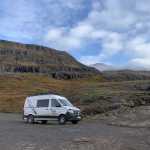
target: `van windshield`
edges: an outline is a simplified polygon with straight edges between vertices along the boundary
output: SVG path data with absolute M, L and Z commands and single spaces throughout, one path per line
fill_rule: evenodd
M 60 103 L 64 106 L 72 106 L 70 107 L 74 106 L 66 99 L 59 99 Z

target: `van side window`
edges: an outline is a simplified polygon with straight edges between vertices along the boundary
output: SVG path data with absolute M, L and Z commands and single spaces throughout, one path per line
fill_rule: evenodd
M 38 100 L 37 103 L 37 107 L 49 107 L 49 99 L 44 99 L 46 100 Z
M 51 99 L 51 107 L 61 107 L 60 103 L 55 99 Z

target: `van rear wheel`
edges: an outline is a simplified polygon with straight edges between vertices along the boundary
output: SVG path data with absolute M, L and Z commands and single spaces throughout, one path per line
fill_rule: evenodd
M 46 120 L 42 120 L 41 123 L 43 124 L 47 124 L 48 121 Z
M 60 115 L 58 119 L 58 121 L 60 125 L 64 125 L 66 122 L 66 116 L 64 115 Z
M 27 123 L 32 124 L 34 123 L 34 116 L 33 115 L 29 115 L 27 118 Z

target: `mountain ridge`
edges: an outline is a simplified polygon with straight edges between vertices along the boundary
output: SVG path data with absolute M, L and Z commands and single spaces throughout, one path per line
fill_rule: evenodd
M 40 73 L 49 75 L 53 77 L 54 78 L 64 78 L 69 79 L 76 78 L 80 78 L 100 73 L 97 70 L 91 67 L 88 67 L 84 65 L 79 62 L 72 56 L 68 53 L 64 51 L 60 51 L 55 49 L 33 44 L 23 44 L 23 43 L 0 40 L 0 72 L 3 73 L 11 72 L 12 73 L 18 73 L 16 72 L 23 73 Z

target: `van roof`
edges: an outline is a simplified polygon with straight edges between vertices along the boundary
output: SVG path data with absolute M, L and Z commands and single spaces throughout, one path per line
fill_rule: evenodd
M 43 93 L 39 93 L 31 95 L 32 96 L 45 95 L 60 95 L 58 93 L 54 92 L 41 92 Z
M 40 94 L 36 95 L 28 96 L 28 98 L 37 97 L 49 97 L 62 98 L 66 98 L 64 97 L 59 95 L 53 94 Z

